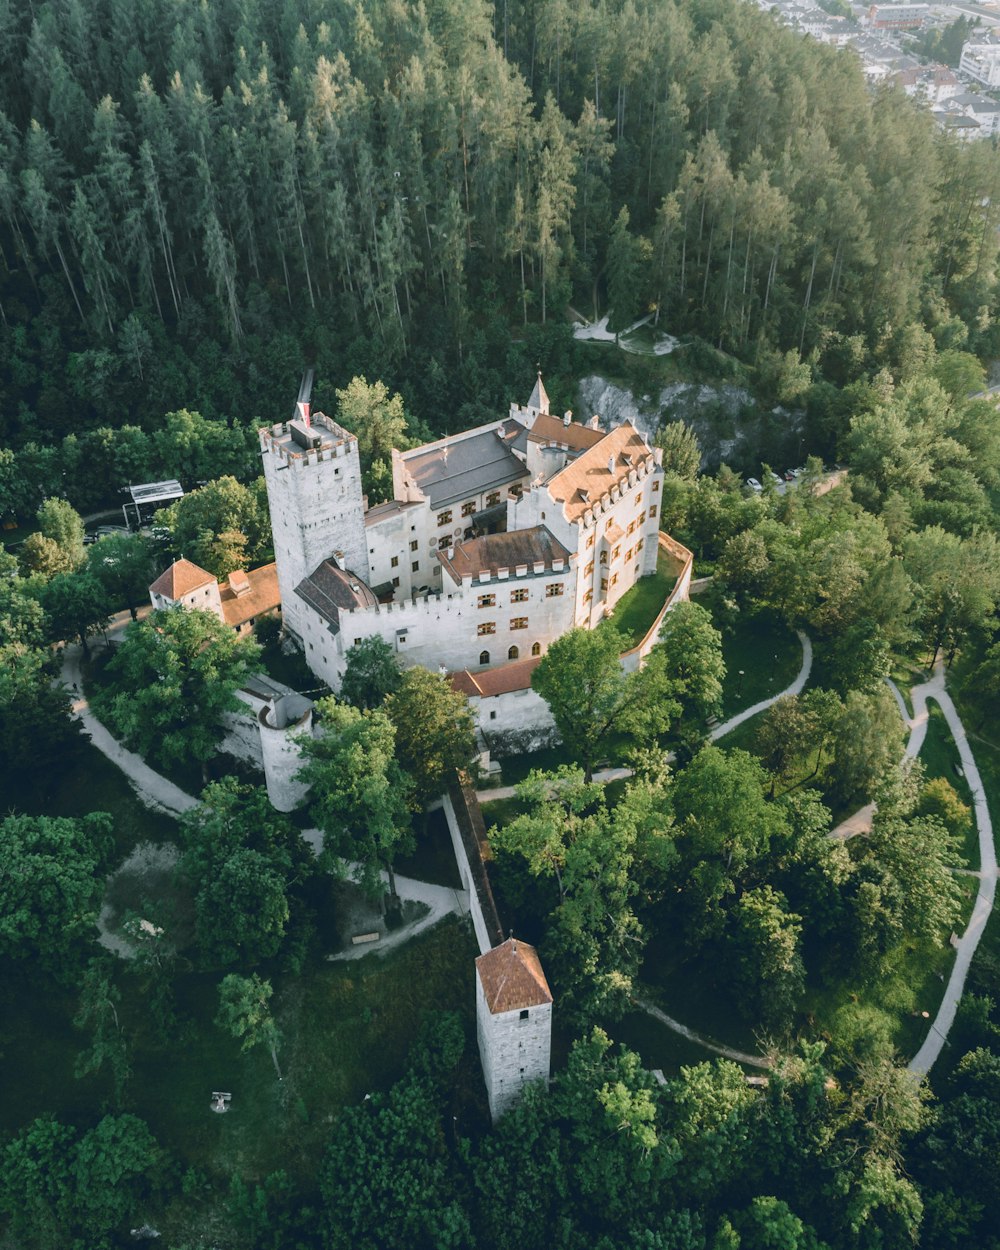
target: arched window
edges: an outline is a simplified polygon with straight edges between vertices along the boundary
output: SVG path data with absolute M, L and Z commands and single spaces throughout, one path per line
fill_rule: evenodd
M 519 650 L 516 645 L 510 647 L 508 651 L 508 660 L 515 660 L 519 658 Z
M 541 644 L 537 641 L 532 644 L 531 653 L 532 657 L 538 657 L 541 653 Z
M 489 651 L 485 650 L 480 653 L 479 662 L 482 666 L 490 663 L 490 655 Z

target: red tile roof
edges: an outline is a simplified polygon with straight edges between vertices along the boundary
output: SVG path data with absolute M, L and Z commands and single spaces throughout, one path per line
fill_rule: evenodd
M 530 657 L 474 673 L 468 670 L 456 671 L 448 676 L 452 688 L 470 697 L 493 697 L 500 694 L 531 688 L 531 675 L 541 661 L 541 657 Z
M 476 959 L 476 966 L 488 1008 L 492 1014 L 497 1014 L 550 1004 L 553 1000 L 535 948 L 512 937 L 505 942 Z
M 176 561 L 149 586 L 150 592 L 172 600 L 177 600 L 208 584 L 217 581 L 212 575 L 192 562 L 185 559 L 181 559 Z
M 551 570 L 554 561 L 562 561 L 566 567 L 571 554 L 551 533 L 545 526 L 485 535 L 476 538 L 458 542 L 450 552 L 440 551 L 436 556 L 457 583 L 464 577 L 477 577 L 481 571 L 489 571 L 494 578 L 502 567 L 513 573 L 518 566 L 525 566 L 530 574 L 536 562 L 543 563 L 545 570 Z
M 605 432 L 600 429 L 593 429 L 586 425 L 571 421 L 568 425 L 558 418 L 543 412 L 537 417 L 528 434 L 528 440 L 535 442 L 549 442 L 566 445 L 572 450 L 583 451 L 593 446 L 605 437 Z
M 614 485 L 627 478 L 630 471 L 651 454 L 643 436 L 628 422 L 624 422 L 552 477 L 546 485 L 552 499 L 564 503 L 564 515 L 568 521 L 576 521 Z
M 280 602 L 276 565 L 272 563 L 263 567 L 240 574 L 249 584 L 249 590 L 242 590 L 237 596 L 231 584 L 221 588 L 221 599 L 224 617 L 227 624 L 235 627 L 276 608 Z

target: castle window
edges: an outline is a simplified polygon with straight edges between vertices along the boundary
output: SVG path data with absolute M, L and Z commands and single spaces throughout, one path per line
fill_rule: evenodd
M 608 561 L 608 553 L 606 549 L 602 549 L 600 553 L 599 562 L 602 565 L 606 565 Z
M 413 561 L 411 565 L 411 571 L 415 573 L 419 571 L 419 561 Z
M 644 545 L 644 540 L 641 536 L 637 542 L 635 548 L 636 552 L 641 551 Z
M 477 606 L 481 609 L 495 606 L 496 597 L 495 594 L 485 594 L 479 596 L 477 602 Z
M 476 510 L 476 506 L 475 501 L 468 501 L 462 504 L 461 515 L 465 517 L 473 515 Z
M 480 622 L 477 628 L 477 632 L 479 636 L 485 636 L 494 634 L 496 631 L 496 627 L 495 622 Z
M 612 575 L 611 581 L 611 585 L 614 586 L 617 584 L 619 575 L 616 573 Z
M 605 528 L 606 531 L 610 530 L 615 524 L 615 518 L 613 517 L 609 517 L 606 523 Z
M 625 555 L 625 561 L 628 562 L 632 560 L 634 555 L 633 549 L 629 549 Z
M 496 710 L 490 710 L 490 720 L 496 720 L 497 716 Z
M 593 596 L 593 591 L 590 589 L 588 589 L 585 594 L 583 600 L 584 604 L 588 604 L 592 602 Z
M 601 588 L 602 592 L 606 591 L 608 587 L 608 582 L 607 578 L 602 577 L 601 582 Z
M 657 513 L 657 509 L 656 505 L 652 505 L 649 509 L 649 513 L 648 514 L 650 519 L 656 518 Z
M 450 509 L 442 512 L 437 516 L 437 525 L 440 526 L 451 523 L 452 519 L 452 512 Z
M 512 591 L 511 598 L 511 602 L 514 603 L 527 602 L 529 595 L 527 588 L 519 588 Z
M 413 551 L 417 551 L 419 545 L 417 540 L 411 540 L 409 548 L 411 552 Z
M 519 1020 L 527 1020 L 529 1017 L 529 1009 L 522 1009 L 519 1014 Z
M 500 503 L 500 491 L 490 492 L 486 497 L 486 506 L 491 507 Z
M 398 588 L 400 584 L 400 580 L 398 576 L 392 579 L 392 585 L 394 588 Z
M 524 617 L 517 617 L 510 620 L 510 629 L 515 630 L 526 629 L 528 626 L 528 618 Z
M 635 530 L 638 522 L 634 520 L 628 523 L 627 530 L 627 536 L 633 534 Z
M 532 657 L 538 657 L 541 653 L 541 646 L 540 642 L 535 641 L 532 645 L 531 649 L 531 653 Z
M 480 653 L 479 662 L 482 665 L 488 665 L 490 662 L 490 654 L 488 650 L 484 650 Z
M 594 562 L 591 560 L 585 568 L 584 573 L 584 577 L 589 577 L 593 574 L 594 568 Z
M 595 543 L 595 534 L 591 533 L 588 538 L 586 546 L 586 549 L 592 549 Z
M 396 569 L 399 565 L 399 557 L 394 555 L 391 559 L 391 567 Z
M 562 595 L 564 591 L 563 583 L 553 583 L 546 586 L 546 597 L 557 597 Z
M 354 639 L 354 644 L 355 646 L 360 645 L 360 644 L 362 640 L 359 636 Z
M 651 489 L 654 493 L 660 489 L 660 483 L 659 478 L 653 481 Z
M 446 550 L 451 544 L 451 537 L 446 535 L 441 537 L 438 541 L 438 550 Z
M 612 552 L 612 560 L 618 560 L 621 550 L 620 545 L 616 545 Z
M 508 653 L 508 660 L 513 661 L 519 658 L 519 648 L 515 645 L 509 648 Z

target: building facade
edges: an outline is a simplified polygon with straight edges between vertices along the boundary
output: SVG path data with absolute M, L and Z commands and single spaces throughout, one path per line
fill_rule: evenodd
M 509 417 L 392 456 L 393 499 L 370 509 L 363 494 L 356 438 L 320 412 L 262 430 L 260 436 L 285 630 L 297 640 L 313 673 L 337 690 L 350 648 L 373 634 L 385 639 L 402 662 L 474 677 L 511 664 L 531 678 L 521 662 L 542 657 L 551 642 L 576 625 L 593 629 L 640 577 L 656 570 L 662 457 L 628 421 L 608 432 L 552 414 L 540 375 L 527 405 L 512 405 Z M 511 683 L 500 680 L 498 691 L 512 696 Z

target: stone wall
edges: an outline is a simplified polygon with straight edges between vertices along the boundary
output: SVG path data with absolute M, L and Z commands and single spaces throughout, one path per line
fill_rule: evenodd
M 467 782 L 455 785 L 442 796 L 442 805 L 449 829 L 463 887 L 468 892 L 474 929 L 481 954 L 485 953 L 504 940 L 502 929 L 483 860 L 483 855 L 487 840 L 481 812 L 475 793 Z
M 487 1008 L 481 979 L 476 975 L 477 1037 L 492 1118 L 494 1122 L 517 1102 L 526 1086 L 537 1081 L 547 1081 L 550 1069 L 552 1004 L 493 1014 Z

